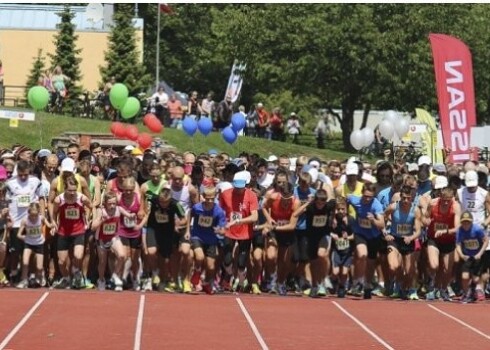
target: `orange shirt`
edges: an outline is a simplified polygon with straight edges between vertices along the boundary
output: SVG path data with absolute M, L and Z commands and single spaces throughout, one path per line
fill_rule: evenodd
M 258 202 L 257 197 L 251 190 L 247 189 L 242 193 L 239 193 L 232 188 L 223 192 L 220 197 L 220 206 L 225 212 L 228 223 L 230 220 L 242 219 L 250 216 L 252 212 L 258 210 Z M 233 226 L 225 232 L 225 236 L 237 240 L 242 240 L 251 239 L 253 236 L 253 224 L 238 224 Z
M 183 114 L 182 107 L 182 103 L 178 100 L 176 98 L 176 100 L 172 102 L 170 99 L 167 104 L 169 110 L 170 116 L 173 119 L 178 118 L 176 119 L 181 119 Z

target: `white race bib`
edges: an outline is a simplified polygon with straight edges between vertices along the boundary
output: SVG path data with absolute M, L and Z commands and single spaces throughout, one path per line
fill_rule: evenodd
M 326 224 L 327 220 L 327 216 L 325 215 L 316 215 L 314 216 L 313 217 L 312 226 L 315 227 L 324 227 Z
M 76 220 L 80 219 L 80 212 L 79 208 L 70 208 L 65 210 L 65 218 L 69 220 Z
M 363 218 L 358 218 L 358 221 L 359 225 L 361 228 L 370 229 L 372 228 L 371 221 L 369 219 Z
M 155 216 L 156 222 L 160 224 L 167 223 L 169 222 L 169 219 L 168 214 L 162 213 L 160 211 L 156 211 L 158 212 L 155 212 Z
M 199 215 L 198 221 L 198 225 L 202 227 L 208 228 L 212 226 L 213 222 L 213 217 L 209 216 L 207 216 Z
M 400 235 L 410 235 L 412 230 L 412 225 L 408 224 L 398 224 L 397 227 L 397 233 Z
M 448 225 L 444 223 L 437 223 L 437 221 L 434 225 L 435 232 L 436 231 L 442 230 L 446 230 L 448 229 Z
M 230 216 L 230 221 L 232 221 L 241 220 L 242 218 L 242 214 L 239 212 L 232 212 Z
M 476 250 L 480 248 L 480 246 L 478 240 L 474 239 L 469 239 L 471 240 L 467 240 L 463 241 L 465 248 L 469 250 Z
M 348 239 L 340 238 L 339 239 L 335 241 L 337 250 L 344 250 L 348 248 L 349 248 L 350 244 Z
M 123 220 L 124 226 L 127 228 L 134 228 L 136 225 L 136 219 L 135 217 L 129 218 L 128 217 L 124 217 Z
M 37 237 L 41 236 L 41 228 L 39 227 L 26 227 L 26 235 L 30 237 Z
M 17 206 L 20 208 L 25 208 L 29 206 L 31 197 L 29 196 L 31 195 L 18 195 L 17 198 Z
M 103 224 L 102 231 L 104 235 L 113 235 L 116 233 L 116 229 L 117 227 L 116 223 L 106 223 L 108 224 Z

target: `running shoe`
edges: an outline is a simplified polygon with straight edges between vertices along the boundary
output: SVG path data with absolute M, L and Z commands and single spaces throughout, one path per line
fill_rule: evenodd
M 194 287 L 198 285 L 200 283 L 201 277 L 201 271 L 199 271 L 195 270 L 191 278 L 191 283 Z
M 346 292 L 346 291 L 345 287 L 341 286 L 339 286 L 337 294 L 338 298 L 345 298 Z
M 74 278 L 72 282 L 72 287 L 75 289 L 81 289 L 83 286 L 83 276 L 81 271 L 78 271 L 74 274 Z
M 191 284 L 188 280 L 184 280 L 183 283 L 183 293 L 186 293 L 187 294 L 192 292 L 192 289 Z
M 442 290 L 440 294 L 441 294 L 441 298 L 443 301 L 447 301 L 448 302 L 452 301 L 452 299 L 449 294 L 447 290 Z
M 320 296 L 318 292 L 318 288 L 316 287 L 312 287 L 308 290 L 310 290 L 310 292 L 308 296 L 311 298 L 319 298 Z
M 400 291 L 396 290 L 394 290 L 392 294 L 389 297 L 393 299 L 397 299 L 400 298 Z
M 172 282 L 168 282 L 165 286 L 164 290 L 165 292 L 172 293 L 176 292 L 176 283 Z
M 447 288 L 447 291 L 450 298 L 454 298 L 456 295 L 456 294 L 450 284 Z
M 8 284 L 8 280 L 3 270 L 4 269 L 0 270 L 0 285 L 4 285 Z
M 269 286 L 270 286 L 268 281 L 264 279 L 263 281 L 262 279 L 260 286 L 260 290 L 265 293 L 268 293 L 270 291 Z
M 310 295 L 311 291 L 312 288 L 307 288 L 309 289 L 305 289 L 303 292 L 303 295 L 308 296 Z
M 239 280 L 238 278 L 234 278 L 233 281 L 232 287 L 232 291 L 235 292 L 238 290 L 239 284 Z
M 277 284 L 275 284 L 271 286 L 269 290 L 269 293 L 272 294 L 279 294 L 278 288 Z
M 154 276 L 153 274 L 152 281 L 152 286 L 158 287 L 158 286 L 160 283 L 160 279 L 158 275 L 159 274 L 155 274 Z
M 206 294 L 211 295 L 215 294 L 215 291 L 211 283 L 206 283 L 202 285 L 202 289 Z
M 132 282 L 132 289 L 135 291 L 141 291 L 141 281 L 138 279 L 134 279 Z M 153 290 L 153 285 L 152 288 L 149 290 Z M 157 284 L 157 288 L 158 286 L 160 284 Z M 152 281 L 149 279 L 147 279 L 148 282 L 148 280 Z
M 481 289 L 476 289 L 475 293 L 476 297 L 475 299 L 480 302 L 485 301 L 485 294 L 483 290 Z
M 119 277 L 119 276 L 114 273 L 113 272 L 112 279 L 114 283 L 114 291 L 120 292 L 123 291 L 123 282 Z
M 371 299 L 372 297 L 372 289 L 368 288 L 365 288 L 364 290 L 363 299 Z
M 435 300 L 435 292 L 433 291 L 429 291 L 431 292 L 427 292 L 426 295 L 426 300 L 430 301 Z
M 409 292 L 408 299 L 411 300 L 419 300 L 419 297 L 417 293 L 416 289 L 411 289 Z
M 288 295 L 287 294 L 287 291 L 286 286 L 283 282 L 283 284 L 280 284 L 277 289 L 279 295 L 284 296 Z
M 403 300 L 408 300 L 408 291 L 404 290 L 401 289 L 400 292 L 400 299 Z
M 97 284 L 97 289 L 100 291 L 105 291 L 106 287 L 106 281 L 103 279 L 98 279 Z
M 148 291 L 152 291 L 153 289 L 152 283 L 152 279 L 151 278 L 147 278 L 141 283 L 142 287 L 142 288 L 139 289 L 144 292 Z
M 16 286 L 16 288 L 21 289 L 27 289 L 28 287 L 28 280 L 24 279 L 25 280 L 21 280 Z
M 357 283 L 352 289 L 351 294 L 354 296 L 362 296 L 363 294 L 363 285 L 361 283 Z
M 317 289 L 317 294 L 319 297 L 323 297 L 327 296 L 327 292 L 326 287 L 322 284 L 320 284 Z
M 471 289 L 466 292 L 461 301 L 461 302 L 465 304 L 467 303 L 471 303 L 475 302 L 475 298 L 473 297 L 473 293 Z
M 372 295 L 379 297 L 383 297 L 384 295 L 384 288 L 382 288 L 378 285 L 374 290 L 373 288 Z
M 84 288 L 87 289 L 94 289 L 95 287 L 95 286 L 91 281 L 90 279 L 84 277 L 83 282 Z
M 253 283 L 251 286 L 252 290 L 251 288 L 252 294 L 256 295 L 260 295 L 261 293 L 261 291 L 258 284 L 257 283 Z
M 53 288 L 56 289 L 70 289 L 70 281 L 68 277 L 62 277 L 61 279 L 53 283 Z

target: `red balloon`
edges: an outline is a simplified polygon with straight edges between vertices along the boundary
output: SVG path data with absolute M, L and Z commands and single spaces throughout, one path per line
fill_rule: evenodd
M 147 126 L 148 121 L 154 118 L 158 118 L 154 115 L 155 114 L 149 113 L 145 115 L 143 119 L 143 123 Z
M 136 141 L 138 138 L 138 133 L 139 135 L 138 128 L 134 125 L 129 125 L 126 129 L 126 136 L 129 140 Z
M 138 143 L 141 149 L 146 149 L 150 147 L 153 139 L 152 140 L 152 136 L 147 133 L 143 133 L 138 136 Z
M 154 133 L 159 133 L 163 130 L 163 126 L 158 118 L 154 117 L 156 118 L 153 118 L 149 119 L 146 125 L 147 125 L 148 129 Z
M 113 122 L 111 125 L 111 131 L 114 136 L 119 138 L 123 138 L 126 137 L 126 132 L 124 124 L 123 124 L 119 122 Z

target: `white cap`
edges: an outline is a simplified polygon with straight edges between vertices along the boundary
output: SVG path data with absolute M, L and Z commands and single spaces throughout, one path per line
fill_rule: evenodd
M 132 151 L 136 148 L 132 145 L 128 145 L 123 149 L 126 151 Z
M 274 162 L 278 160 L 277 156 L 273 155 L 270 155 L 268 159 L 266 160 L 269 162 Z
M 418 171 L 419 169 L 418 165 L 415 163 L 408 163 L 408 172 Z
M 61 172 L 70 172 L 74 173 L 75 171 L 75 163 L 73 159 L 68 157 L 64 159 L 63 160 L 61 164 Z
M 318 179 L 318 177 L 319 173 L 317 169 L 313 167 L 310 167 L 307 172 L 309 173 L 311 177 L 312 183 L 315 183 Z
M 346 175 L 358 175 L 359 171 L 359 169 L 358 164 L 354 163 L 348 163 L 345 171 Z
M 318 169 L 319 167 L 320 169 L 320 163 L 316 160 L 312 160 L 314 161 L 310 161 L 309 164 L 310 165 L 313 167 Z
M 474 187 L 478 186 L 478 175 L 476 171 L 472 170 L 469 171 L 465 173 L 465 185 L 468 187 Z
M 263 107 L 263 104 L 259 102 L 257 105 L 258 109 L 259 108 Z
M 418 162 L 418 166 L 420 166 L 424 164 L 430 165 L 431 164 L 431 160 L 429 156 L 424 155 L 424 156 L 419 157 Z
M 435 178 L 434 189 L 442 189 L 447 187 L 448 185 L 448 181 L 447 177 L 443 176 L 436 176 Z
M 13 153 L 9 152 L 5 153 L 1 156 L 1 159 L 13 158 L 11 159 L 15 158 L 15 155 Z
M 238 188 L 243 188 L 247 185 L 245 184 L 249 184 L 251 179 L 251 174 L 247 171 L 242 171 L 235 173 L 233 180 L 233 187 Z
M 46 157 L 52 154 L 50 150 L 46 149 L 42 149 L 38 151 L 37 156 L 38 157 Z
M 352 156 L 354 157 L 350 157 L 347 162 L 347 164 L 349 164 L 355 162 L 357 160 L 356 157 Z
M 377 181 L 375 177 L 368 173 L 364 172 L 362 175 L 362 179 L 364 182 L 371 183 L 376 183 Z

